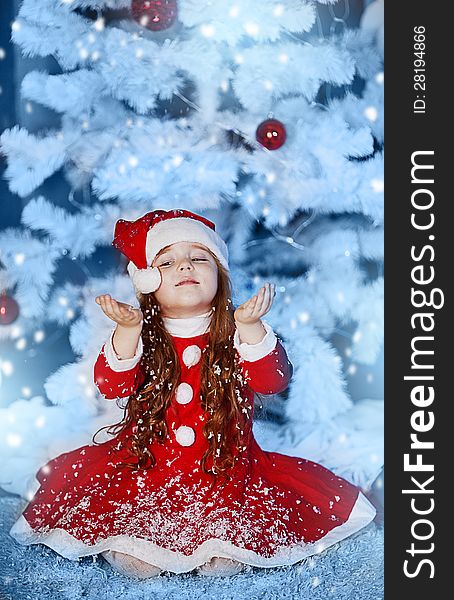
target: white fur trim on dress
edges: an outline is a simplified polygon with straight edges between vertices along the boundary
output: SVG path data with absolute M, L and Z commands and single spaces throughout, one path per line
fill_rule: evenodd
M 188 572 L 209 561 L 215 556 L 229 558 L 252 566 L 267 568 L 291 565 L 309 556 L 320 553 L 337 542 L 354 534 L 370 523 L 375 516 L 376 510 L 364 495 L 360 492 L 356 502 L 348 519 L 345 523 L 331 530 L 322 539 L 312 543 L 302 543 L 281 549 L 271 557 L 265 557 L 251 550 L 236 546 L 231 542 L 212 537 L 199 545 L 191 555 L 161 547 L 145 539 L 123 535 L 112 536 L 93 545 L 88 545 L 71 535 L 63 529 L 57 528 L 41 533 L 35 532 L 22 514 L 10 530 L 10 535 L 22 545 L 45 544 L 63 557 L 75 561 L 82 557 L 98 554 L 109 549 L 127 554 L 176 574 Z
M 195 345 L 190 345 L 183 351 L 182 358 L 184 364 L 189 368 L 196 365 L 200 361 L 201 357 L 201 350 L 199 346 Z
M 179 404 L 183 404 L 183 405 L 187 404 L 192 400 L 193 396 L 193 390 L 190 384 L 186 382 L 181 382 L 178 386 L 176 390 L 176 400 Z
M 186 447 L 190 446 L 194 443 L 195 439 L 195 433 L 193 428 L 187 426 L 181 425 L 175 432 L 176 441 L 181 445 Z
M 137 365 L 143 352 L 143 345 L 142 338 L 139 337 L 138 345 L 134 356 L 126 359 L 121 359 L 116 353 L 113 347 L 113 336 L 115 332 L 114 328 L 109 338 L 105 344 L 104 353 L 108 364 L 113 371 L 120 372 L 128 371 Z
M 262 341 L 256 344 L 241 343 L 238 330 L 235 331 L 234 338 L 234 345 L 240 356 L 242 358 L 246 361 L 251 362 L 257 361 L 271 353 L 275 349 L 277 342 L 277 338 L 269 324 L 262 320 L 262 322 L 266 331 L 266 334 Z
M 199 243 L 205 246 L 214 253 L 224 267 L 228 270 L 228 250 L 226 245 L 218 233 L 207 226 L 200 221 L 189 218 L 182 217 L 161 221 L 150 228 L 147 234 L 146 247 L 146 257 L 147 265 L 151 265 L 154 259 L 161 249 L 169 245 L 180 242 L 188 242 Z

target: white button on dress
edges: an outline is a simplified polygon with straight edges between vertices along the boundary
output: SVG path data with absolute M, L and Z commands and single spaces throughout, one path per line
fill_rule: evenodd
M 176 401 L 180 404 L 187 404 L 192 400 L 193 396 L 193 390 L 190 384 L 183 382 L 178 385 L 176 392 Z
M 194 430 L 190 427 L 182 425 L 175 432 L 176 437 L 176 441 L 182 446 L 189 446 L 193 444 L 195 440 L 195 434 Z
M 196 345 L 191 345 L 186 348 L 183 352 L 182 357 L 184 364 L 189 368 L 196 365 L 200 361 L 201 355 L 201 348 Z

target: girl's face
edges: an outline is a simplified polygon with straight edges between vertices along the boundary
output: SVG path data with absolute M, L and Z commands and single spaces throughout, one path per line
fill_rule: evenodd
M 209 311 L 212 307 L 212 302 L 216 294 L 218 285 L 218 269 L 214 257 L 206 247 L 200 244 L 188 242 L 178 242 L 163 249 L 154 260 L 152 266 L 158 267 L 161 274 L 162 281 L 160 286 L 154 294 L 161 308 L 162 316 L 167 317 L 182 318 L 200 315 Z

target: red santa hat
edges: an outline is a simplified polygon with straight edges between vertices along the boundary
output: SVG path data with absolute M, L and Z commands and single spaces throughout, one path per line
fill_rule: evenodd
M 215 230 L 215 224 L 208 219 L 186 210 L 176 209 L 170 211 L 158 210 L 147 213 L 135 221 L 128 221 L 121 219 L 116 222 L 112 245 L 122 252 L 130 261 L 127 268 L 136 290 L 144 294 L 156 291 L 160 286 L 161 278 L 159 269 L 151 266 L 153 261 L 159 252 L 166 246 L 180 242 L 190 242 L 202 244 L 210 250 L 219 260 L 222 265 L 228 270 L 228 251 L 225 243 Z

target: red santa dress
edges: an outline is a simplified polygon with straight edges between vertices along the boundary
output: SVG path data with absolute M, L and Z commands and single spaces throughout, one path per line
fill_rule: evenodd
M 14 538 L 23 545 L 43 543 L 70 560 L 110 550 L 125 553 L 174 573 L 188 572 L 217 556 L 233 559 L 256 567 L 273 567 L 293 564 L 328 547 L 360 530 L 374 518 L 376 510 L 357 487 L 319 464 L 305 459 L 262 450 L 252 434 L 253 393 L 271 394 L 284 391 L 293 372 L 285 350 L 267 323 L 265 340 L 255 345 L 241 343 L 236 332 L 234 342 L 246 384 L 241 393 L 248 418 L 247 441 L 235 465 L 232 480 L 209 491 L 212 478 L 201 470 L 200 460 L 208 446 L 201 427 L 209 416 L 202 409 L 200 399 L 201 352 L 208 342 L 209 314 L 189 319 L 164 319 L 181 363 L 181 379 L 166 417 L 169 433 L 167 442 L 163 445 L 154 442 L 150 447 L 158 463 L 151 470 L 141 471 L 118 466 L 119 462 L 131 461 L 131 455 L 122 453 L 119 443 L 122 436 L 131 434 L 127 430 L 100 445 L 90 444 L 62 454 L 46 463 L 35 475 L 40 487 L 10 531 Z M 113 333 L 103 346 L 94 367 L 95 382 L 105 399 L 125 398 L 144 380 L 139 363 L 143 348 L 141 339 L 134 358 L 120 359 L 115 353 L 112 342 Z

